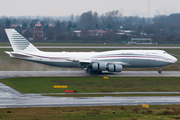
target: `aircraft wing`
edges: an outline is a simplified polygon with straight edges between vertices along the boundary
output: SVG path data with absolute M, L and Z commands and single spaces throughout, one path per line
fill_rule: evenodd
M 81 60 L 75 59 L 71 58 L 73 59 L 67 59 L 68 61 L 77 62 L 78 62 L 80 67 L 85 68 L 87 66 L 91 65 L 92 63 L 92 61 L 90 59 L 86 60 Z
M 125 62 L 107 62 L 107 64 L 118 64 L 124 66 L 130 66 L 130 64 Z
M 125 62 L 105 62 L 107 61 L 102 62 L 98 61 L 94 61 L 90 59 L 81 60 L 75 59 L 68 59 L 68 61 L 78 62 L 80 65 L 81 66 L 88 66 L 92 64 L 93 63 L 99 63 L 112 64 L 118 64 L 124 66 L 130 66 L 130 64 Z
M 102 61 L 98 61 L 84 60 L 79 60 L 79 62 L 78 60 L 79 64 L 86 64 L 99 63 L 112 64 L 126 65 L 130 65 L 128 63 L 124 62 L 108 62 L 104 61 L 100 62 Z
M 69 61 L 82 63 L 92 63 L 91 59 L 81 59 L 69 58 L 71 59 L 66 59 Z

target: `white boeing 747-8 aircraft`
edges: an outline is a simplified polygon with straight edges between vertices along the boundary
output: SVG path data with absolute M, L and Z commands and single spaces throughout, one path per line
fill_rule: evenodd
M 136 68 L 155 67 L 159 67 L 158 73 L 162 73 L 161 67 L 166 66 L 176 62 L 178 60 L 177 59 L 169 54 L 162 50 L 117 50 L 113 51 L 97 52 L 44 52 L 39 50 L 14 29 L 5 29 L 11 45 L 14 51 L 10 52 L 5 51 L 11 57 L 24 60 L 40 63 L 53 66 L 62 67 L 79 67 L 86 70 L 87 73 L 102 73 L 102 71 L 117 72 L 121 72 L 123 67 L 124 68 Z

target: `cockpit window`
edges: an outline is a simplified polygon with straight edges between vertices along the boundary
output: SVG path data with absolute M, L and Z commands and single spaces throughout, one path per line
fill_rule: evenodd
M 167 54 L 165 51 L 164 54 Z

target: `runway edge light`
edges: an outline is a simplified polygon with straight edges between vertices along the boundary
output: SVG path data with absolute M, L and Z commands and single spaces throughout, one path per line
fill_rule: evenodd
M 149 108 L 149 105 L 145 104 L 142 104 L 142 107 L 145 108 Z

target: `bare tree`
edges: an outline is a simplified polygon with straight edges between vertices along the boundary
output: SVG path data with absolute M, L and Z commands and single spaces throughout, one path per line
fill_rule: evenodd
M 72 14 L 71 13 L 70 20 L 73 24 L 74 22 L 74 15 Z
M 6 19 L 6 28 L 10 28 L 11 24 L 11 21 L 8 19 Z
M 113 10 L 115 11 L 111 11 L 101 15 L 101 20 L 104 25 L 104 27 L 108 28 L 109 29 L 116 29 L 116 31 L 118 27 L 119 28 L 122 23 L 122 14 L 117 10 Z
M 97 16 L 98 18 L 98 13 L 96 12 L 92 13 L 92 11 L 90 11 L 83 13 L 80 17 L 80 19 L 81 27 L 87 29 L 94 29 L 97 23 L 98 19 Z

